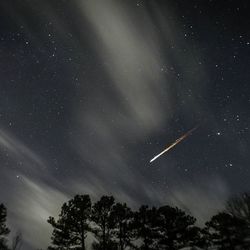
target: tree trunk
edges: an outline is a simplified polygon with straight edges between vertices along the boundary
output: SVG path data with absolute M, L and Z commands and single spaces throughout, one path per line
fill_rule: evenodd
M 103 250 L 106 250 L 106 236 L 105 234 L 106 232 L 105 233 L 106 229 L 104 224 L 103 231 Z
M 81 234 L 81 249 L 84 250 L 85 250 L 85 234 L 84 225 L 83 221 L 80 222 L 81 228 L 80 226 Z
M 82 236 L 81 234 L 82 240 L 82 250 L 85 250 L 85 241 L 84 234 L 84 230 L 82 230 Z
M 120 246 L 120 250 L 123 250 L 123 246 L 122 235 L 122 226 L 120 222 L 120 230 L 119 234 Z

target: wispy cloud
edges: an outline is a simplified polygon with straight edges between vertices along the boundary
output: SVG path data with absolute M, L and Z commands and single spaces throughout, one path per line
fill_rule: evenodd
M 52 215 L 55 216 L 59 214 L 60 208 L 63 203 L 69 199 L 69 197 L 58 190 L 48 185 L 48 184 L 37 181 L 33 181 L 25 176 L 20 176 L 19 183 L 12 183 L 12 193 L 13 197 L 8 201 L 8 209 L 9 213 L 8 222 L 12 230 L 21 230 L 25 243 L 30 246 L 34 248 L 39 246 L 44 247 L 48 246 L 50 239 L 52 228 L 48 225 L 47 221 L 48 217 Z
M 8 212 L 8 223 L 12 231 L 11 238 L 16 230 L 21 230 L 25 243 L 31 247 L 45 246 L 49 244 L 49 240 L 51 231 L 47 223 L 48 216 L 56 216 L 62 203 L 68 200 L 68 196 L 62 192 L 58 190 L 58 183 L 49 172 L 49 165 L 39 156 L 22 142 L 9 132 L 5 130 L 1 129 L 0 134 L 0 148 L 2 153 L 4 153 L 4 157 L 8 157 L 11 162 L 8 168 L 2 168 L 2 177 L 3 179 L 0 184 L 1 190 L 6 190 L 2 195 L 1 202 L 5 202 L 7 204 Z M 53 186 L 49 185 L 48 182 L 53 184 Z M 21 163 L 21 165 L 15 163 Z
M 5 178 L 0 184 L 2 190 L 8 189 L 2 200 L 7 202 L 10 213 L 10 224 L 15 228 L 20 228 L 28 244 L 33 247 L 42 247 L 48 245 L 50 233 L 49 226 L 46 222 L 49 215 L 56 216 L 62 203 L 69 198 L 69 194 L 88 193 L 95 200 L 102 194 L 114 194 L 118 200 L 125 201 L 135 208 L 143 202 L 160 205 L 170 203 L 188 210 L 202 222 L 218 210 L 223 208 L 223 203 L 229 192 L 226 182 L 218 176 L 209 177 L 201 184 L 198 180 L 193 186 L 179 176 L 176 169 L 176 160 L 170 157 L 156 168 L 150 169 L 148 163 L 154 153 L 147 155 L 149 148 L 146 143 L 157 137 L 172 126 L 177 109 L 181 109 L 181 114 L 193 125 L 200 116 L 214 117 L 208 109 L 204 109 L 204 93 L 207 87 L 208 77 L 206 70 L 202 65 L 197 66 L 197 60 L 202 56 L 198 49 L 192 50 L 187 44 L 174 12 L 164 13 L 154 0 L 150 9 L 137 6 L 135 2 L 85 0 L 78 3 L 80 7 L 77 14 L 77 24 L 81 19 L 87 29 L 82 31 L 83 35 L 71 34 L 70 25 L 67 26 L 63 17 L 55 14 L 49 2 L 40 4 L 44 14 L 38 17 L 42 19 L 47 18 L 48 23 L 53 19 L 51 27 L 64 44 L 79 48 L 79 54 L 84 54 L 89 37 L 84 32 L 91 32 L 91 48 L 100 66 L 97 71 L 98 77 L 79 79 L 79 95 L 86 99 L 82 102 L 74 102 L 71 112 L 70 128 L 73 132 L 69 143 L 78 156 L 82 165 L 76 168 L 70 177 L 64 178 L 63 185 L 53 175 L 53 170 L 49 160 L 42 156 L 9 131 L 0 129 L 0 149 L 4 156 L 9 158 L 11 169 L 5 168 L 2 172 Z M 154 176 L 159 177 L 159 184 L 166 175 L 169 181 L 166 188 L 151 182 Z M 27 23 L 26 19 L 20 16 L 20 23 Z M 32 29 L 28 28 L 27 33 L 32 36 Z M 86 41 L 83 47 L 81 43 L 83 36 Z M 22 163 L 21 167 L 16 168 L 17 162 Z M 82 30 L 81 22 L 76 30 Z M 68 168 L 74 169 L 73 163 Z M 39 38 L 37 44 L 42 46 Z M 157 175 L 152 171 L 158 171 Z M 176 49 L 172 51 L 173 45 Z

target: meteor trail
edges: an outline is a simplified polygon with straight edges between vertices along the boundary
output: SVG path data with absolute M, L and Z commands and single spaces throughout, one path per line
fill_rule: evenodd
M 199 126 L 197 126 L 193 128 L 186 133 L 182 136 L 179 138 L 164 150 L 160 153 L 151 159 L 150 162 L 151 163 L 159 157 L 168 151 L 180 142 L 186 138 L 194 132 L 198 127 Z

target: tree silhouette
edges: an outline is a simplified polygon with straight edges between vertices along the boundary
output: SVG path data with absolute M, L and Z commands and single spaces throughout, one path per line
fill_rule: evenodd
M 53 229 L 52 238 L 51 236 L 53 246 L 50 246 L 49 249 L 56 249 L 60 250 L 73 249 L 78 249 L 85 250 L 85 240 L 87 233 L 90 229 L 89 222 L 90 224 L 91 206 L 91 201 L 89 195 L 77 195 L 67 203 L 64 203 L 61 209 L 61 212 L 57 221 L 53 217 L 49 217 L 48 223 L 52 225 Z
M 244 221 L 246 224 L 245 229 L 244 227 L 245 233 L 245 234 L 249 236 L 245 238 L 245 247 L 246 247 L 250 248 L 250 236 L 249 238 L 250 232 L 250 196 L 248 193 L 244 193 L 237 196 L 235 196 L 231 198 L 227 201 L 226 207 L 226 211 L 233 216 L 239 219 Z M 240 229 L 243 230 L 243 229 L 244 228 Z
M 150 209 L 148 206 L 144 205 L 139 208 L 139 211 L 135 212 L 134 215 L 133 230 L 134 228 L 137 239 L 138 240 L 142 242 L 140 249 L 146 250 L 150 250 L 155 249 L 155 244 L 157 237 L 156 229 L 155 226 L 155 222 L 157 218 L 157 209 L 154 207 Z
M 98 243 L 94 243 L 93 246 L 94 249 L 98 249 L 107 250 L 116 249 L 116 245 L 114 241 L 114 230 L 116 222 L 115 223 L 115 218 L 113 210 L 115 205 L 114 198 L 113 196 L 102 196 L 99 201 L 98 201 L 93 205 L 92 214 L 92 219 L 95 223 L 96 227 L 92 229 L 92 231 L 98 241 Z
M 242 219 L 246 221 L 250 224 L 250 195 L 246 193 L 241 194 L 241 195 L 233 197 L 227 201 L 226 209 L 228 212 L 229 213 L 238 218 Z
M 118 245 L 120 250 L 124 250 L 127 246 L 131 246 L 132 245 L 131 241 L 133 237 L 133 233 L 131 230 L 131 223 L 133 216 L 133 214 L 131 210 L 126 204 L 116 203 L 113 207 L 112 213 L 115 220 L 115 225 L 116 229 L 114 232 L 116 238 L 118 239 L 119 243 Z
M 158 249 L 172 249 L 170 250 L 178 249 L 182 247 L 195 245 L 199 242 L 200 238 L 200 233 L 199 228 L 194 226 L 196 220 L 193 216 L 188 215 L 183 211 L 176 207 L 163 206 L 158 209 L 158 216 L 157 220 L 159 235 L 158 245 Z
M 245 246 L 246 230 L 246 223 L 245 221 L 230 214 L 223 212 L 222 212 L 212 217 L 210 221 L 206 223 L 206 228 L 210 236 L 210 240 L 214 246 L 221 250 L 233 250 L 238 248 L 239 249 L 249 249 L 249 247 Z
M 0 249 L 2 250 L 6 250 L 8 249 L 7 245 L 7 241 L 6 237 L 9 233 L 10 231 L 6 225 L 7 211 L 6 207 L 2 204 L 0 204 Z
M 95 250 L 127 250 L 131 249 L 144 250 L 175 250 L 187 247 L 201 247 L 206 248 L 211 247 L 220 250 L 250 249 L 249 239 L 250 219 L 250 196 L 245 194 L 231 199 L 227 202 L 227 212 L 221 212 L 214 216 L 206 223 L 206 227 L 201 229 L 195 225 L 195 218 L 187 214 L 179 208 L 166 205 L 158 208 L 154 207 L 150 208 L 144 205 L 134 212 L 124 203 L 115 203 L 114 196 L 102 196 L 92 207 L 89 195 L 77 195 L 62 206 L 58 221 L 51 217 L 47 221 L 53 226 L 52 241 L 52 245 L 47 249 L 66 250 L 85 250 L 85 240 L 89 232 L 93 233 L 95 237 L 92 247 Z M 0 250 L 6 250 L 6 235 L 10 232 L 5 224 L 6 220 L 6 208 L 0 204 Z M 18 237 L 14 243 L 18 246 L 19 239 Z

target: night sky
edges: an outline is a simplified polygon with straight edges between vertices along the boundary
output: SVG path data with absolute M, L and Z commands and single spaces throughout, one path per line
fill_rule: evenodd
M 77 193 L 90 194 L 93 201 L 105 194 L 113 194 L 117 200 L 126 202 L 135 209 L 141 204 L 161 205 L 166 204 L 176 205 L 193 214 L 201 225 L 224 206 L 225 200 L 230 196 L 250 189 L 250 150 L 250 22 L 248 1 L 140 0 L 69 0 L 1 0 L 0 5 L 0 200 L 8 208 L 8 224 L 13 234 L 17 231 L 23 231 L 24 249 L 45 248 L 49 243 L 51 229 L 46 221 L 48 217 L 57 215 L 62 204 Z M 190 136 L 150 164 L 150 159 L 195 126 L 200 126 Z

